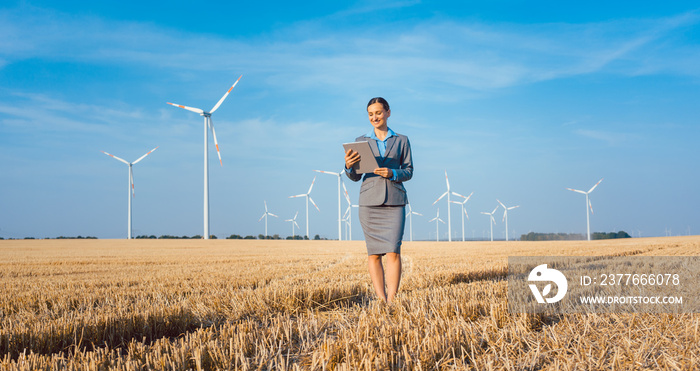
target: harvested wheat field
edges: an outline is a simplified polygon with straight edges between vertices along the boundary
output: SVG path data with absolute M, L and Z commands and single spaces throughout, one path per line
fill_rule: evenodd
M 509 314 L 506 307 L 508 255 L 700 255 L 700 236 L 569 242 L 404 242 L 403 252 L 404 272 L 401 289 L 394 305 L 388 308 L 375 300 L 367 270 L 364 242 L 231 240 L 82 240 L 0 241 L 0 351 L 2 368 L 14 370 L 60 369 L 175 370 L 194 369 L 253 370 L 258 369 L 361 370 L 390 369 L 559 370 L 626 369 L 696 370 L 700 368 L 700 314 L 643 314 L 569 315 Z

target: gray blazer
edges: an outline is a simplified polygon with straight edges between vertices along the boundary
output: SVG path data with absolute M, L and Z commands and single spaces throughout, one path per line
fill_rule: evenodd
M 365 135 L 356 138 L 356 141 L 368 141 L 379 166 L 395 170 L 397 174 L 397 180 L 393 181 L 373 173 L 357 174 L 354 169 L 345 172 L 349 179 L 353 181 L 358 181 L 362 178 L 363 180 L 360 191 L 359 206 L 398 205 L 403 205 L 408 204 L 407 194 L 402 182 L 411 180 L 413 172 L 413 164 L 410 144 L 407 136 L 399 134 L 397 134 L 387 139 L 387 147 L 385 153 L 385 157 L 381 157 L 375 140 L 371 139 Z

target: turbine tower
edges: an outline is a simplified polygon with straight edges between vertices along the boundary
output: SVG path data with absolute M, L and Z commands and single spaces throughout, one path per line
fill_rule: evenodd
M 451 237 L 452 237 L 451 232 L 451 216 L 450 203 L 451 205 L 450 197 L 450 193 L 457 195 L 456 193 L 452 192 L 450 192 L 450 186 L 446 171 L 445 169 L 445 176 L 447 188 L 447 191 L 440 196 L 433 204 L 434 205 L 439 201 L 445 196 L 447 196 L 448 216 L 448 223 L 447 221 L 448 229 L 448 241 L 452 242 Z
M 602 178 L 587 192 L 570 188 L 565 188 L 569 190 L 586 195 L 586 202 L 585 209 L 586 207 L 587 227 L 587 238 L 590 242 L 591 238 L 590 231 L 590 216 L 593 212 L 592 205 L 589 198 L 589 194 L 602 182 L 603 178 Z M 590 215 L 589 212 L 589 207 L 590 209 Z
M 330 171 L 313 170 L 316 172 L 337 176 L 338 180 L 338 240 L 341 241 L 342 239 L 342 235 L 341 233 L 342 229 L 341 225 L 342 220 L 341 215 L 341 184 L 342 182 L 341 177 L 341 173 L 329 172 Z
M 308 239 L 309 237 L 309 206 L 308 204 L 310 200 L 312 204 L 313 204 L 320 213 L 320 210 L 313 200 L 311 199 L 310 194 L 314 184 L 316 177 L 314 177 L 314 178 L 309 189 L 306 194 L 302 194 L 291 196 L 288 197 L 290 198 L 305 197 L 306 199 L 306 235 Z
M 490 227 L 490 237 L 492 242 L 493 240 L 493 226 L 496 223 L 494 218 L 493 215 L 495 213 L 499 206 L 495 206 L 497 207 L 490 213 L 485 212 L 481 212 L 482 214 L 487 215 L 490 217 L 490 223 L 489 221 Z
M 268 235 L 268 216 L 278 217 L 278 216 L 269 212 L 266 203 L 264 200 L 265 212 L 261 217 L 259 220 L 259 223 L 264 217 L 265 221 L 265 237 L 269 236 Z
M 127 239 L 132 239 L 132 202 L 131 198 L 135 197 L 133 177 L 133 171 L 132 166 L 140 161 L 158 148 L 158 146 L 147 153 L 131 163 L 109 153 L 102 151 L 105 154 L 114 158 L 119 161 L 123 162 L 129 166 L 129 170 L 128 199 L 128 232 Z
M 430 222 L 436 221 L 436 241 L 439 242 L 439 222 L 445 223 L 442 219 L 439 218 L 439 207 L 437 210 L 437 216 L 429 221 Z
M 210 127 L 220 163 L 223 167 L 218 144 L 211 116 L 216 111 L 239 81 L 242 76 L 242 74 L 223 96 L 209 112 L 200 109 L 167 102 L 168 104 L 197 113 L 204 117 L 204 205 L 203 209 L 204 219 L 204 239 L 209 239 L 210 235 L 209 229 L 210 225 L 209 220 L 209 199 L 208 172 L 209 168 L 208 155 L 208 130 Z
M 464 198 L 463 202 L 453 201 L 451 202 L 457 204 L 461 205 L 461 209 L 462 211 L 461 215 L 462 229 L 462 239 L 463 243 L 465 241 L 464 220 L 464 216 L 466 215 L 468 220 L 469 218 L 467 212 L 465 208 L 465 205 L 473 194 L 473 192 L 468 196 L 466 197 L 460 194 L 454 193 L 457 196 Z
M 508 234 L 508 219 L 507 214 L 508 210 L 511 210 L 516 208 L 520 206 L 518 205 L 519 206 L 508 207 L 508 208 L 501 202 L 497 199 L 497 202 L 504 208 L 504 212 L 503 219 L 505 221 L 506 233 L 506 241 L 510 240 L 509 239 Z
M 423 216 L 423 215 L 414 211 L 412 211 L 412 208 L 410 204 L 411 203 L 407 204 L 408 208 L 407 212 L 405 217 L 409 219 L 409 225 L 410 237 L 410 241 L 413 241 L 413 237 L 412 220 L 412 215 L 414 215 Z
M 297 214 L 298 216 L 298 210 L 295 214 L 294 218 L 285 220 L 285 222 L 292 222 L 292 234 L 291 236 L 293 240 L 294 238 L 294 234 L 295 226 L 300 229 L 300 228 L 296 222 Z

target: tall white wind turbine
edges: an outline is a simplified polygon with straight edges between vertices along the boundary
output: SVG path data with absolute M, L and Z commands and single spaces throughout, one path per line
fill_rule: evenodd
M 295 225 L 299 230 L 300 228 L 296 222 L 296 219 L 298 215 L 298 211 L 297 211 L 292 219 L 288 219 L 284 221 L 287 222 L 291 222 L 292 224 L 292 236 L 291 234 L 292 240 L 294 237 Z
M 447 191 L 440 196 L 433 204 L 434 205 L 444 197 L 447 196 L 448 216 L 448 220 L 447 224 L 448 226 L 448 241 L 452 241 L 451 238 L 452 237 L 451 232 L 451 214 L 450 203 L 451 205 L 450 195 L 451 193 L 455 195 L 458 195 L 455 193 L 450 191 L 450 186 L 446 171 L 445 169 L 445 176 L 447 188 Z
M 481 212 L 482 214 L 487 215 L 490 217 L 490 222 L 489 220 L 490 228 L 490 237 L 492 242 L 493 240 L 493 225 L 495 225 L 495 219 L 493 216 L 494 212 L 495 213 L 499 206 L 495 206 L 497 207 L 490 213 L 485 212 Z
M 501 202 L 497 199 L 497 202 L 504 208 L 504 212 L 503 219 L 505 221 L 506 235 L 506 241 L 510 240 L 509 239 L 508 232 L 508 211 L 516 208 L 520 206 L 519 205 L 517 206 L 507 207 Z
M 341 177 L 341 173 L 332 172 L 328 171 L 314 170 L 316 172 L 333 175 L 337 177 L 338 181 L 338 241 L 342 240 L 342 236 L 341 231 L 342 230 L 341 223 L 342 222 L 341 215 L 341 184 L 342 182 Z
M 437 216 L 429 221 L 429 223 L 435 221 L 436 223 L 436 241 L 440 242 L 439 241 L 439 222 L 445 223 L 442 219 L 439 218 L 439 207 L 437 210 Z
M 464 243 L 465 239 L 464 221 L 464 217 L 466 214 L 468 220 L 469 218 L 467 212 L 465 208 L 465 205 L 473 194 L 473 192 L 468 196 L 466 197 L 460 194 L 454 193 L 457 196 L 464 198 L 464 200 L 460 202 L 456 201 L 452 201 L 453 203 L 461 205 L 461 210 L 462 210 L 461 214 L 462 230 L 462 240 Z
M 590 242 L 591 238 L 590 231 L 590 216 L 593 212 L 592 205 L 589 198 L 589 194 L 602 182 L 603 178 L 602 178 L 587 192 L 570 188 L 565 188 L 569 190 L 586 195 L 586 202 L 585 209 L 586 207 L 587 227 L 587 238 Z M 590 215 L 589 212 L 589 207 L 590 209 Z
M 129 167 L 129 174 L 128 197 L 128 234 L 127 239 L 132 239 L 132 203 L 131 198 L 135 196 L 133 176 L 133 170 L 132 166 L 139 162 L 158 148 L 158 146 L 147 153 L 131 163 L 118 157 L 103 151 L 102 152 L 111 157 L 128 165 Z
M 312 190 L 316 177 L 314 177 L 314 178 L 309 189 L 306 194 L 302 194 L 291 196 L 288 197 L 290 198 L 305 197 L 306 199 L 306 234 L 307 238 L 311 238 L 309 236 L 309 206 L 308 204 L 310 200 L 312 204 L 313 204 L 320 213 L 320 210 L 313 200 L 311 199 L 310 194 Z
M 413 211 L 410 203 L 408 204 L 407 205 L 407 212 L 405 217 L 409 219 L 409 221 L 410 241 L 413 241 L 413 237 L 412 220 L 412 215 L 414 215 L 423 216 L 423 215 L 417 212 Z
M 261 217 L 259 220 L 259 223 L 264 217 L 265 221 L 265 237 L 269 236 L 268 235 L 268 216 L 278 217 L 278 216 L 269 212 L 266 203 L 264 200 L 265 212 Z
M 215 133 L 213 122 L 211 118 L 212 114 L 216 111 L 239 81 L 241 79 L 242 75 L 241 75 L 209 112 L 200 109 L 168 102 L 166 103 L 174 106 L 185 109 L 189 111 L 197 113 L 204 117 L 204 205 L 203 209 L 204 219 L 204 239 L 209 239 L 210 235 L 209 229 L 210 225 L 209 220 L 209 199 L 208 172 L 209 168 L 208 157 L 208 130 L 211 129 L 212 134 L 220 163 L 223 167 L 217 140 Z

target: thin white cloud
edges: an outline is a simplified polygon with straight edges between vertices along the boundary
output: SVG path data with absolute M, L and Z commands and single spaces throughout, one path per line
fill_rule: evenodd
M 583 129 L 579 129 L 574 131 L 574 133 L 580 136 L 595 140 L 604 142 L 611 146 L 615 146 L 634 138 L 635 135 L 628 133 L 606 131 L 600 130 Z
M 343 17 L 351 15 L 365 14 L 389 9 L 398 9 L 413 6 L 421 3 L 420 0 L 390 1 L 373 1 L 360 1 L 358 2 L 348 9 L 339 12 L 327 18 L 332 18 Z

